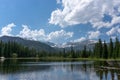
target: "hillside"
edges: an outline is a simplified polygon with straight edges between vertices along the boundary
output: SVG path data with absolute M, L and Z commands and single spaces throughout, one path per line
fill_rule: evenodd
M 4 41 L 2 42 L 14 41 L 20 44 L 22 44 L 22 45 L 27 47 L 36 49 L 38 51 L 44 51 L 42 50 L 49 52 L 53 52 L 54 50 L 55 49 L 50 46 L 44 43 L 38 41 L 28 40 L 18 37 L 5 36 L 1 36 L 3 37 L 0 37 L 0 40 Z

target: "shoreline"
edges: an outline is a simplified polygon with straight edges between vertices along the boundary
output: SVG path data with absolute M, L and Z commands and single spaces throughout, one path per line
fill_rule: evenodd
M 17 60 L 36 60 L 49 61 L 49 60 L 52 61 L 81 61 L 85 60 L 90 61 L 120 61 L 120 59 L 107 59 L 93 58 L 67 58 L 53 57 L 46 57 L 36 58 L 32 57 L 30 58 L 5 58 L 5 60 L 10 60 L 8 59 L 12 60 L 16 59 Z

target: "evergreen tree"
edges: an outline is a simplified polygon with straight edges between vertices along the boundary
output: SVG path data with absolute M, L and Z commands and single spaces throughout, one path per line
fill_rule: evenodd
M 107 59 L 108 57 L 108 50 L 106 42 L 104 40 L 103 51 L 103 58 Z
M 119 41 L 117 37 L 116 38 L 114 51 L 114 58 L 120 57 L 119 56 Z
M 72 46 L 71 48 L 71 52 L 70 53 L 72 58 L 76 58 L 75 52 Z
M 109 51 L 109 58 L 112 58 L 113 56 L 113 47 L 114 49 L 113 45 L 112 38 L 110 38 Z
M 98 43 L 96 43 L 94 48 L 93 51 L 93 55 L 92 56 L 94 57 L 98 57 Z
M 88 57 L 87 52 L 86 46 L 85 45 L 83 51 L 82 56 L 83 58 L 87 58 Z
M 102 43 L 101 39 L 99 39 L 98 48 L 98 57 L 101 58 L 103 57 L 102 51 L 103 53 Z

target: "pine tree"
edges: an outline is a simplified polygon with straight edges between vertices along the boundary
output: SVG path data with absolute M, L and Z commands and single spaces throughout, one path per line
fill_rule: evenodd
M 71 56 L 72 58 L 76 58 L 75 52 L 72 46 L 71 49 Z
M 106 42 L 104 40 L 103 51 L 103 58 L 107 59 L 108 57 L 108 50 Z
M 101 53 L 103 52 L 102 43 L 101 39 L 99 39 L 98 48 L 98 57 L 101 58 L 102 58 L 103 54 Z
M 109 58 L 112 58 L 113 56 L 113 45 L 112 38 L 110 38 L 109 50 Z
M 96 43 L 94 48 L 93 51 L 93 55 L 91 56 L 96 57 L 98 56 L 98 43 Z
M 120 41 L 118 41 L 118 58 L 120 58 Z
M 114 51 L 114 55 L 116 56 L 113 57 L 117 58 L 119 55 L 119 41 L 117 37 L 116 38 Z
M 87 52 L 86 46 L 85 45 L 83 51 L 82 56 L 83 58 L 87 58 L 88 57 Z

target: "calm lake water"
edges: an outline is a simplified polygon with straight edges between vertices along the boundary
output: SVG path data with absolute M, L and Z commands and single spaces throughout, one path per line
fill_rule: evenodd
M 120 80 L 120 62 L 118 61 L 81 61 L 57 62 L 50 62 L 35 60 L 5 60 L 4 62 L 0 62 L 0 80 Z

